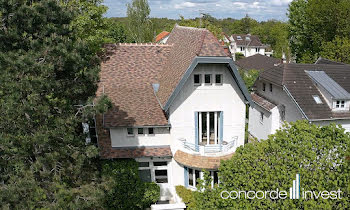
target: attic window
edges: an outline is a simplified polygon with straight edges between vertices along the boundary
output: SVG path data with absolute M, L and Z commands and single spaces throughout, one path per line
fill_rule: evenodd
M 318 95 L 314 95 L 312 96 L 316 103 L 318 104 L 322 104 L 322 101 Z
M 216 74 L 215 77 L 215 83 L 218 85 L 222 85 L 222 74 Z
M 259 52 L 260 50 L 260 48 L 256 48 L 256 52 Z
M 250 41 L 250 37 L 246 37 L 246 40 L 249 41 Z
M 127 128 L 127 135 L 130 136 L 134 136 L 134 129 L 132 128 Z
M 345 108 L 345 101 L 343 100 L 337 100 L 336 103 L 336 108 Z
M 194 85 L 200 85 L 201 83 L 201 75 L 199 74 L 194 74 Z
M 237 40 L 242 40 L 241 36 L 237 36 Z
M 205 84 L 210 85 L 212 83 L 211 80 L 212 75 L 210 74 L 205 74 L 205 79 L 204 77 L 205 83 Z

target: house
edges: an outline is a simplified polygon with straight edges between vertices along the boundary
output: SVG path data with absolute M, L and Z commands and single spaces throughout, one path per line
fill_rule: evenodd
M 96 117 L 98 141 L 101 158 L 107 159 L 132 158 L 139 162 L 139 170 L 141 178 L 146 181 L 152 181 L 158 183 L 161 188 L 161 200 L 177 203 L 175 186 L 182 185 L 194 190 L 198 179 L 203 177 L 202 169 L 209 170 L 213 180 L 213 184 L 219 182 L 217 170 L 220 165 L 220 161 L 228 159 L 234 154 L 236 148 L 244 144 L 246 104 L 252 104 L 251 98 L 231 58 L 226 55 L 221 45 L 211 32 L 205 29 L 186 27 L 176 25 L 169 35 L 166 44 L 111 44 L 106 47 L 108 57 L 101 65 L 100 80 L 97 95 L 107 94 L 113 103 L 113 108 L 103 115 Z
M 281 64 L 282 63 L 283 63 L 281 59 L 274 58 L 259 54 L 255 54 L 255 55 L 243 58 L 236 61 L 235 60 L 235 65 L 241 69 L 248 70 L 254 69 L 257 70 L 261 71 L 269 69 Z
M 273 134 L 276 130 L 282 126 L 283 122 L 290 122 L 304 119 L 319 125 L 325 125 L 331 123 L 341 124 L 350 133 L 350 65 L 341 65 L 337 64 L 283 64 L 261 72 L 255 84 L 257 90 L 252 94 L 252 98 L 256 106 L 249 108 L 249 125 L 248 130 L 251 135 L 260 139 L 266 139 L 268 135 Z
M 170 32 L 164 31 L 162 32 L 156 36 L 155 41 L 156 43 L 160 43 L 162 44 L 166 43 L 167 40 L 169 36 Z
M 265 50 L 268 46 L 261 43 L 261 42 L 258 36 L 254 35 L 246 34 L 232 34 L 230 37 L 230 51 L 233 57 L 234 57 L 235 53 L 241 53 L 246 57 L 248 57 L 257 54 L 265 55 Z

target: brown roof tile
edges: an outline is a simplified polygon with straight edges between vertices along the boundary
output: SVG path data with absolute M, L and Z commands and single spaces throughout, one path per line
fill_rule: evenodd
M 252 69 L 259 70 L 266 70 L 274 67 L 277 65 L 281 64 L 281 59 L 274 58 L 259 54 L 255 54 L 255 55 L 243 58 L 235 62 L 236 65 L 243 69 L 248 70 Z
M 262 47 L 264 46 L 261 42 L 258 36 L 257 35 L 241 34 L 232 34 L 232 36 L 235 41 L 237 46 L 251 46 Z M 243 39 L 241 40 L 240 40 L 236 37 L 239 36 Z M 248 40 L 246 39 L 247 37 L 251 39 Z
M 233 155 L 234 153 L 229 154 L 229 155 L 214 157 L 203 156 L 190 154 L 179 150 L 174 154 L 174 159 L 181 164 L 187 166 L 196 168 L 207 169 L 218 169 L 222 160 L 226 160 L 230 159 Z
M 128 126 L 132 125 L 136 126 L 155 125 L 167 125 L 168 122 L 154 94 L 152 83 L 158 83 L 158 76 L 167 58 L 172 46 L 166 45 L 144 44 L 119 44 L 114 46 L 110 55 L 101 65 L 100 80 L 97 92 L 97 96 L 102 95 L 103 91 L 112 101 L 114 107 L 104 115 L 104 125 L 107 127 Z
M 255 93 L 253 93 L 252 95 L 251 93 L 252 100 L 257 104 L 263 108 L 268 111 L 272 110 L 276 105 L 277 104 L 275 104 L 262 96 L 259 95 Z
M 170 32 L 164 31 L 160 33 L 156 36 L 155 41 L 156 42 L 158 42 L 163 39 L 170 34 Z
M 224 51 L 223 47 L 219 43 L 215 37 L 206 29 L 202 29 L 189 27 L 185 27 L 176 25 L 169 36 L 167 44 L 172 44 L 173 46 L 168 59 L 160 76 L 160 87 L 157 95 L 163 107 L 167 101 L 180 81 L 182 77 L 196 56 L 216 56 L 227 57 L 227 55 Z

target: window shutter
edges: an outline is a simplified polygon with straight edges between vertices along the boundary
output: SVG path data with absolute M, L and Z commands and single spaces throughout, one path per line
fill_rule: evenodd
M 195 143 L 197 149 L 198 147 L 199 141 L 199 137 L 198 122 L 198 112 L 195 112 L 195 117 L 194 115 L 195 121 Z
M 219 134 L 220 148 L 222 147 L 223 139 L 223 111 L 221 111 L 220 113 L 220 117 L 219 121 L 220 119 L 219 125 L 220 130 L 219 128 Z
M 184 166 L 184 186 L 187 187 L 188 187 L 188 168 Z

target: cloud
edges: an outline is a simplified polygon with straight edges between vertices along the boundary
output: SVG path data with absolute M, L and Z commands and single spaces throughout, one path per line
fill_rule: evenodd
M 200 12 L 208 13 L 217 18 L 224 18 L 229 17 L 239 19 L 243 17 L 247 14 L 252 17 L 258 20 L 263 20 L 274 19 L 285 20 L 287 19 L 286 15 L 288 4 L 293 0 L 148 0 L 151 10 L 151 17 L 165 17 L 174 19 L 178 19 L 180 14 L 186 18 L 193 18 L 198 17 Z M 104 4 L 109 7 L 106 17 L 126 17 L 126 4 L 133 0 L 104 0 Z

